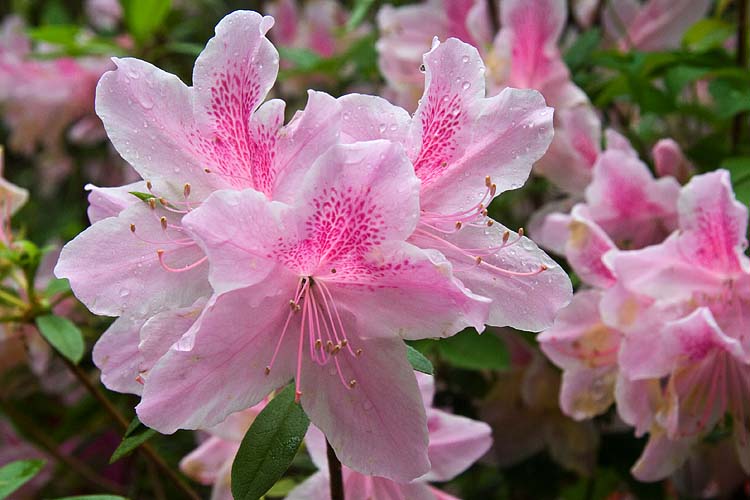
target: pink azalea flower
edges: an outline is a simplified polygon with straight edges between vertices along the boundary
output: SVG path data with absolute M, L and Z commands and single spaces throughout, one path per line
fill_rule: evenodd
M 337 140 L 339 104 L 326 94 L 311 92 L 306 113 L 298 113 L 290 123 L 283 127 L 284 103 L 276 99 L 262 103 L 278 72 L 278 53 L 265 36 L 274 21 L 253 12 L 238 11 L 224 18 L 216 28 L 216 34 L 196 62 L 193 78 L 194 87 L 188 87 L 176 77 L 138 59 L 116 59 L 117 69 L 104 74 L 97 90 L 96 108 L 115 147 L 146 181 L 117 188 L 92 188 L 89 213 L 93 225 L 64 248 L 55 274 L 69 279 L 76 296 L 96 314 L 119 317 L 94 348 L 94 361 L 101 370 L 103 383 L 112 390 L 140 394 L 142 378 L 154 363 L 187 330 L 202 309 L 211 291 L 204 252 L 182 228 L 182 216 L 200 205 L 211 192 L 224 188 L 253 188 L 271 198 L 293 197 L 300 177 L 318 156 Z M 154 197 L 147 203 L 138 200 L 130 191 L 142 192 Z
M 614 246 L 621 248 L 639 248 L 662 241 L 677 225 L 677 199 L 680 187 L 676 179 L 670 176 L 655 179 L 646 165 L 638 159 L 637 155 L 625 138 L 612 131 L 607 131 L 608 149 L 598 156 L 593 168 L 591 181 L 585 190 L 583 203 L 570 216 L 558 213 L 548 214 L 534 234 L 544 246 L 572 258 L 571 262 L 581 260 L 584 268 L 599 264 L 601 255 Z M 585 223 L 591 230 L 577 233 L 568 228 L 574 219 Z M 594 251 L 593 255 L 580 255 L 580 251 Z M 590 271 L 582 268 L 582 275 L 588 275 Z M 577 224 L 571 229 L 582 229 L 582 225 Z M 655 156 L 662 155 L 661 149 L 657 149 Z
M 343 465 L 344 486 L 347 497 L 358 498 L 396 499 L 401 498 L 448 500 L 454 498 L 428 485 L 428 481 L 448 481 L 465 470 L 488 450 L 491 444 L 491 430 L 486 424 L 433 408 L 434 383 L 432 377 L 416 374 L 428 422 L 429 436 L 428 454 L 432 465 L 430 472 L 410 483 L 400 483 L 381 477 L 366 476 Z M 230 415 L 225 422 L 209 430 L 211 436 L 181 461 L 180 467 L 186 474 L 204 484 L 213 485 L 212 500 L 231 500 L 231 466 L 245 432 L 265 403 L 261 403 L 250 409 Z M 328 471 L 324 436 L 316 427 L 311 427 L 306 438 L 307 448 L 314 462 L 320 470 L 291 492 L 286 499 L 329 499 Z
M 750 262 L 744 254 L 746 246 L 747 208 L 734 199 L 728 172 L 721 170 L 693 178 L 682 190 L 679 201 L 679 230 L 661 244 L 634 251 L 611 253 L 606 258 L 619 283 L 604 294 L 601 309 L 605 322 L 625 334 L 619 356 L 620 369 L 626 379 L 618 390 L 618 405 L 623 419 L 636 426 L 637 433 L 650 432 L 649 443 L 634 470 L 634 475 L 646 481 L 664 478 L 682 464 L 694 445 L 729 414 L 733 419 L 733 439 L 739 460 L 745 470 L 750 472 L 750 445 L 746 417 L 750 412 L 746 391 L 750 384 L 750 340 L 746 327 Z
M 323 57 L 331 57 L 345 47 L 345 39 L 339 40 L 337 36 L 337 30 L 341 30 L 346 23 L 348 15 L 338 2 L 331 0 L 315 0 L 305 3 L 303 7 L 298 6 L 297 0 L 277 0 L 269 3 L 266 10 L 277 22 L 274 30 L 270 35 L 275 44 L 280 46 L 302 48 L 309 50 Z
M 677 143 L 671 139 L 662 139 L 655 144 L 652 150 L 652 154 L 654 161 L 655 170 L 659 176 L 664 177 L 671 176 L 683 183 L 687 182 L 696 169 L 685 156 Z
M 610 0 L 604 9 L 602 20 L 606 35 L 623 51 L 634 49 L 649 51 L 655 51 L 678 48 L 685 31 L 705 16 L 711 5 L 711 0 L 649 0 L 642 2 L 635 0 Z
M 236 410 L 252 406 L 294 377 L 297 397 L 311 421 L 325 433 L 343 463 L 363 473 L 384 476 L 403 481 L 414 479 L 429 469 L 425 415 L 402 340 L 450 335 L 470 325 L 481 329 L 487 313 L 487 300 L 473 295 L 452 276 L 450 263 L 437 251 L 422 250 L 404 241 L 414 230 L 419 214 L 419 181 L 401 147 L 385 140 L 335 146 L 318 159 L 298 186 L 292 203 L 272 202 L 256 191 L 219 191 L 185 217 L 184 225 L 199 241 L 209 257 L 211 285 L 215 291 L 203 313 L 187 334 L 160 359 L 146 377 L 142 401 L 137 410 L 142 422 L 164 432 L 212 425 Z
M 121 3 L 117 0 L 86 0 L 85 5 L 86 14 L 93 26 L 99 29 L 106 30 L 113 30 L 122 19 L 123 12 Z
M 89 143 L 104 139 L 103 129 L 93 110 L 93 96 L 97 80 L 110 65 L 109 60 L 93 58 L 77 59 L 66 57 L 44 60 L 34 59 L 30 41 L 23 32 L 24 26 L 20 18 L 10 17 L 4 21 L 0 31 L 0 101 L 4 108 L 3 118 L 11 131 L 9 146 L 14 151 L 29 155 L 41 148 L 44 162 L 64 170 L 67 159 L 64 148 L 64 142 L 68 133 L 70 139 L 80 143 Z
M 485 98 L 484 66 L 476 48 L 455 39 L 450 39 L 443 43 L 436 42 L 431 51 L 424 56 L 426 87 L 419 107 L 412 118 L 405 110 L 376 97 L 353 94 L 342 97 L 344 140 L 354 141 L 383 138 L 403 143 L 421 181 L 420 220 L 411 241 L 420 247 L 438 249 L 452 262 L 455 274 L 472 292 L 492 299 L 488 324 L 537 331 L 550 326 L 555 314 L 570 298 L 570 284 L 566 274 L 527 237 L 509 230 L 486 216 L 486 208 L 493 198 L 504 191 L 520 187 L 528 177 L 532 164 L 544 153 L 551 139 L 551 111 L 537 91 L 508 89 L 491 98 Z

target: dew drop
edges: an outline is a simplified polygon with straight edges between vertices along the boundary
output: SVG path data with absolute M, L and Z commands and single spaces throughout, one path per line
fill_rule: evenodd
M 462 57 L 463 64 L 464 63 L 468 63 L 469 61 L 469 56 L 466 55 Z
M 128 289 L 124 288 L 119 291 L 119 293 L 120 297 L 124 298 L 128 296 L 129 296 L 130 292 Z

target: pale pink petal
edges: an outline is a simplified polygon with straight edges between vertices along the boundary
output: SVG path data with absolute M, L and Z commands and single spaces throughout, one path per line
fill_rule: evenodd
M 235 500 L 231 490 L 231 472 L 233 463 L 231 461 L 226 463 L 220 471 L 219 471 L 217 479 L 212 489 L 210 500 Z
M 170 309 L 159 313 L 149 318 L 143 325 L 140 330 L 138 347 L 143 361 L 140 371 L 148 371 L 168 350 L 176 342 L 186 333 L 196 320 L 207 303 L 207 297 L 200 297 L 192 304 L 186 307 Z
M 466 15 L 465 25 L 470 37 L 466 42 L 471 44 L 482 50 L 490 46 L 495 35 L 488 4 L 489 3 L 481 0 L 475 0 Z
M 350 276 L 337 272 L 336 277 L 325 281 L 330 286 L 339 307 L 350 311 L 361 320 L 357 330 L 362 337 L 392 337 L 396 335 L 409 340 L 450 336 L 470 326 L 482 331 L 487 317 L 489 301 L 466 288 L 453 275 L 450 262 L 439 252 L 432 250 L 424 250 L 407 243 L 389 242 L 378 246 L 366 259 L 358 275 Z
M 686 233 L 678 243 L 680 253 L 691 264 L 723 275 L 730 276 L 749 266 L 747 257 L 742 254 L 747 246 L 746 234 L 748 221 L 748 208 L 735 199 L 728 171 L 721 170 L 694 177 L 683 189 L 679 199 L 680 228 Z
M 694 170 L 694 167 L 685 156 L 677 142 L 672 139 L 660 139 L 654 146 L 652 150 L 652 155 L 654 159 L 655 169 L 658 175 L 663 177 L 670 176 L 674 177 L 680 182 L 687 182 Z
M 274 18 L 275 22 L 271 35 L 274 41 L 281 45 L 291 46 L 297 37 L 300 21 L 296 0 L 275 0 L 267 4 L 265 10 L 267 14 Z
M 507 229 L 497 222 L 489 227 L 478 227 L 466 226 L 452 234 L 442 235 L 443 243 L 420 232 L 415 233 L 411 241 L 424 248 L 431 247 L 438 249 L 452 262 L 456 277 L 474 293 L 492 299 L 488 324 L 495 326 L 508 326 L 529 331 L 539 331 L 550 326 L 558 309 L 568 302 L 572 294 L 572 288 L 567 274 L 529 239 Z M 476 255 L 481 256 L 481 263 L 477 265 Z
M 263 401 L 248 409 L 233 413 L 227 417 L 224 421 L 206 430 L 210 434 L 223 440 L 237 443 L 241 442 L 249 428 L 257 416 L 263 409 L 267 405 L 268 399 L 264 399 Z
M 615 366 L 601 366 L 590 369 L 586 368 L 566 370 L 563 374 L 560 396 L 560 407 L 563 413 L 576 420 L 587 420 L 604 413 L 610 408 L 614 401 L 615 384 L 617 377 L 617 370 Z
M 330 485 L 327 470 L 321 470 L 309 477 L 303 482 L 296 487 L 286 496 L 286 500 L 330 500 Z M 349 493 L 347 490 L 345 493 Z
M 146 62 L 130 58 L 114 59 L 117 69 L 104 74 L 99 82 L 96 95 L 96 112 L 102 120 L 108 136 L 120 155 L 137 170 L 144 179 L 152 181 L 161 196 L 182 195 L 183 183 L 190 183 L 196 196 L 205 196 L 211 188 L 211 183 L 225 184 L 224 180 L 215 176 L 207 176 L 203 169 L 211 165 L 194 145 L 196 128 L 193 112 L 193 97 L 190 90 L 178 77 L 165 72 Z
M 422 398 L 425 408 L 430 408 L 432 405 L 435 393 L 435 381 L 433 376 L 418 372 L 414 371 L 416 376 Z
M 605 10 L 605 16 L 612 19 L 606 27 L 615 27 L 620 39 L 620 46 L 624 48 L 630 47 L 648 51 L 671 49 L 679 47 L 683 35 L 687 29 L 704 17 L 711 5 L 711 0 L 649 0 L 638 9 L 636 17 L 632 17 L 632 0 L 625 1 L 617 0 L 612 8 Z M 621 18 L 617 21 L 610 10 L 614 12 L 621 11 Z M 620 3 L 627 4 L 625 9 L 617 9 Z M 622 26 L 627 27 L 627 31 L 623 34 Z M 618 21 L 625 21 L 619 25 Z
M 306 358 L 303 362 L 301 385 L 301 403 L 313 423 L 324 432 L 342 463 L 364 474 L 385 476 L 405 483 L 429 471 L 427 424 L 424 409 L 412 368 L 406 359 L 406 347 L 400 339 L 358 340 L 358 347 L 363 350 L 359 357 L 344 355 L 338 357 L 340 369 L 346 380 L 357 380 L 353 388 L 338 381 L 335 368 L 327 366 L 321 367 Z M 347 314 L 343 320 L 354 326 Z
M 696 439 L 692 437 L 672 441 L 662 431 L 652 430 L 649 440 L 641 456 L 630 471 L 639 481 L 657 481 L 666 478 L 684 463 Z
M 571 0 L 573 14 L 578 24 L 585 28 L 590 27 L 594 21 L 597 13 L 597 9 L 599 5 L 599 0 Z
M 342 131 L 343 139 L 347 142 L 353 142 L 380 139 L 390 140 L 394 142 L 405 143 L 411 120 L 409 113 L 399 106 L 395 106 L 382 97 L 359 94 L 349 94 L 339 98 L 342 108 Z
M 633 147 L 630 142 L 625 136 L 613 129 L 609 128 L 605 132 L 605 139 L 607 150 L 617 150 L 624 153 L 634 158 L 638 158 L 639 156 L 637 151 Z
M 220 480 L 220 473 L 227 463 L 231 464 L 239 448 L 239 443 L 232 442 L 216 437 L 210 437 L 197 448 L 181 460 L 179 464 L 180 470 L 187 476 L 205 485 L 211 485 Z
M 711 295 L 720 295 L 723 286 L 721 278 L 707 268 L 685 259 L 687 249 L 676 233 L 660 244 L 639 250 L 610 253 L 605 259 L 617 277 L 619 283 L 631 292 L 655 299 L 669 297 L 676 302 L 682 300 L 690 300 L 696 292 L 707 293 Z M 706 259 L 714 259 L 713 255 L 706 253 Z
M 413 161 L 416 174 L 422 182 L 422 209 L 447 213 L 460 211 L 480 202 L 485 192 L 484 178 L 489 175 L 497 187 L 496 194 L 520 187 L 528 177 L 532 164 L 544 154 L 552 138 L 552 111 L 538 92 L 527 90 L 505 89 L 498 96 L 484 99 L 484 66 L 476 49 L 455 39 L 438 44 L 423 57 L 427 70 L 425 92 L 420 105 L 413 119 L 409 145 L 409 154 Z
M 110 390 L 123 393 L 141 394 L 143 386 L 138 381 L 143 358 L 138 348 L 139 336 L 139 331 L 143 323 L 143 320 L 133 320 L 122 317 L 116 320 L 102 335 L 95 345 L 92 354 L 94 363 L 101 371 L 101 382 Z
M 595 290 L 584 290 L 576 293 L 569 305 L 559 311 L 553 326 L 540 334 L 537 338 L 545 355 L 558 366 L 565 370 L 571 369 L 594 368 L 602 366 L 611 366 L 616 363 L 617 351 L 619 344 L 619 334 L 604 325 L 599 314 L 599 305 L 601 293 Z
M 573 208 L 571 219 L 568 226 L 569 235 L 565 248 L 565 255 L 573 269 L 583 282 L 601 288 L 606 288 L 614 283 L 615 277 L 610 269 L 604 261 L 604 255 L 617 247 L 610 238 L 600 226 L 591 219 L 592 215 L 588 207 L 584 205 L 578 205 Z
M 534 214 L 529 222 L 529 231 L 532 238 L 539 246 L 549 251 L 564 257 L 567 250 L 565 248 L 570 236 L 570 231 L 569 226 L 572 220 L 571 214 L 567 213 L 558 212 L 556 206 L 544 206 L 542 209 Z M 567 203 L 560 207 L 567 212 L 572 208 Z M 565 202 L 571 201 L 566 198 Z
M 615 387 L 615 397 L 618 414 L 624 422 L 634 427 L 636 437 L 641 437 L 652 428 L 656 412 L 662 404 L 663 400 L 662 390 L 658 379 L 638 380 L 630 380 L 620 372 Z
M 449 481 L 467 469 L 488 451 L 492 443 L 492 432 L 490 427 L 483 422 L 448 413 L 435 409 L 428 409 L 427 416 L 429 435 L 429 445 L 428 452 L 431 468 L 429 472 L 420 478 L 421 481 Z
M 615 42 L 619 42 L 621 49 L 629 46 L 624 43 L 624 39 L 627 35 L 628 27 L 632 25 L 638 16 L 641 5 L 638 0 L 612 0 L 607 2 L 602 12 L 602 23 L 604 31 L 608 38 Z
M 619 150 L 609 149 L 600 155 L 593 169 L 593 180 L 586 190 L 586 199 L 594 219 L 621 248 L 638 248 L 662 241 L 676 226 L 676 208 L 680 187 L 676 180 L 671 178 L 654 179 L 647 166 L 635 157 Z
M 292 218 L 292 207 L 278 202 L 269 202 L 262 193 L 249 189 L 244 191 L 221 190 L 210 196 L 200 207 L 184 217 L 183 223 L 205 251 L 210 263 L 209 278 L 214 290 L 219 293 L 257 284 L 276 272 L 285 272 L 269 255 L 276 249 L 279 239 L 291 239 L 295 237 L 297 229 Z
M 85 189 L 89 192 L 88 199 L 89 205 L 87 213 L 90 223 L 93 224 L 105 218 L 116 216 L 126 208 L 141 201 L 130 192 L 147 192 L 145 181 L 139 181 L 125 186 L 104 188 L 90 184 L 86 184 Z
M 582 193 L 591 180 L 591 171 L 601 150 L 601 122 L 594 107 L 588 105 L 580 105 L 570 108 L 556 109 L 554 118 L 555 126 L 555 134 L 548 151 L 534 166 L 535 173 L 544 176 L 556 185 L 571 193 Z
M 273 190 L 266 192 L 273 194 L 273 200 L 290 201 L 297 196 L 297 190 L 304 176 L 314 162 L 332 146 L 338 142 L 341 126 L 341 105 L 337 100 L 325 93 L 309 90 L 307 105 L 303 111 L 297 113 L 291 121 L 281 130 L 273 159 Z
M 116 217 L 110 217 L 99 221 L 80 234 L 64 247 L 55 270 L 55 276 L 69 279 L 74 293 L 95 314 L 114 316 L 125 314 L 144 317 L 166 309 L 190 305 L 198 298 L 208 294 L 207 265 L 203 264 L 186 272 L 173 272 L 162 268 L 157 250 L 164 250 L 163 259 L 172 269 L 195 264 L 203 257 L 203 252 L 194 244 L 178 244 L 177 241 L 184 238 L 184 232 L 173 228 L 163 229 L 158 215 L 143 202 L 125 209 Z M 179 224 L 179 220 L 172 213 L 164 212 L 169 224 Z
M 295 337 L 287 334 L 283 339 L 279 337 L 289 310 L 287 291 L 295 285 L 291 283 L 276 290 L 266 289 L 265 293 L 251 287 L 212 297 L 202 316 L 181 341 L 174 345 L 151 370 L 146 377 L 142 400 L 136 410 L 143 423 L 164 433 L 171 433 L 181 428 L 204 428 L 220 423 L 230 414 L 257 404 L 273 390 L 285 384 L 294 372 Z M 271 364 L 275 348 L 280 342 L 279 353 L 268 375 L 265 368 Z M 240 317 L 235 312 L 239 310 L 245 311 Z

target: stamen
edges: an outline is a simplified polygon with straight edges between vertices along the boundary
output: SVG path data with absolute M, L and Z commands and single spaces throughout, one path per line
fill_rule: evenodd
M 164 261 L 164 257 L 165 251 L 162 249 L 157 249 L 156 254 L 157 252 L 159 262 L 162 268 L 170 272 L 179 273 L 188 271 L 194 269 L 202 264 L 208 260 L 208 255 L 203 257 L 197 261 L 191 264 L 189 264 L 181 268 L 173 268 L 167 265 Z
M 187 198 L 188 198 L 191 192 L 191 185 L 188 183 L 187 182 L 184 186 L 183 191 L 184 197 Z
M 354 388 L 356 386 L 357 382 L 355 379 L 353 379 L 349 381 L 349 386 L 350 388 Z
M 163 217 L 160 217 L 160 222 L 162 229 L 166 231 L 166 230 L 168 226 L 167 219 L 165 216 L 161 216 Z

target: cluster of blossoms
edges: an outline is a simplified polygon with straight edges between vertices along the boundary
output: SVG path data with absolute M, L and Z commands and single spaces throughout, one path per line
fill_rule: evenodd
M 424 57 L 425 91 L 414 115 L 378 97 L 352 94 L 337 98 L 310 90 L 306 107 L 284 125 L 285 102 L 275 99 L 262 102 L 274 83 L 279 65 L 278 53 L 266 37 L 274 19 L 241 10 L 224 18 L 196 62 L 190 88 L 174 76 L 138 59 L 115 59 L 116 70 L 105 73 L 97 87 L 96 110 L 115 148 L 144 180 L 118 188 L 91 188 L 89 216 L 93 225 L 64 247 L 56 268 L 57 277 L 68 278 L 75 295 L 96 314 L 118 317 L 94 347 L 94 360 L 108 389 L 142 395 L 136 412 L 143 423 L 162 432 L 213 427 L 231 415 L 258 405 L 272 392 L 294 379 L 296 398 L 316 428 L 323 433 L 359 488 L 392 488 L 390 483 L 359 479 L 361 473 L 404 483 L 420 477 L 438 479 L 453 476 L 482 454 L 465 454 L 462 463 L 445 465 L 429 448 L 439 446 L 443 418 L 426 411 L 414 372 L 407 359 L 404 340 L 450 336 L 471 325 L 481 332 L 486 324 L 538 331 L 550 326 L 558 310 L 571 299 L 571 285 L 566 273 L 528 238 L 487 217 L 487 206 L 500 192 L 521 187 L 552 139 L 552 111 L 537 91 L 509 89 L 485 98 L 485 67 L 476 49 L 458 40 L 435 41 Z
M 555 325 L 538 336 L 543 350 L 564 371 L 559 403 L 564 412 L 579 421 L 604 413 L 616 401 L 619 416 L 640 435 L 648 433 L 650 440 L 632 473 L 641 480 L 658 480 L 676 472 L 716 431 L 731 434 L 739 463 L 750 472 L 747 430 L 749 380 L 744 311 L 746 304 L 744 285 L 749 267 L 746 255 L 747 208 L 735 200 L 726 170 L 695 176 L 683 187 L 672 174 L 684 179 L 692 168 L 672 140 L 659 141 L 652 152 L 657 172 L 667 174 L 656 180 L 621 135 L 608 131 L 608 148 L 599 155 L 583 200 L 568 213 L 546 213 L 535 234 L 543 245 L 566 257 L 574 271 L 585 285 L 556 319 Z

